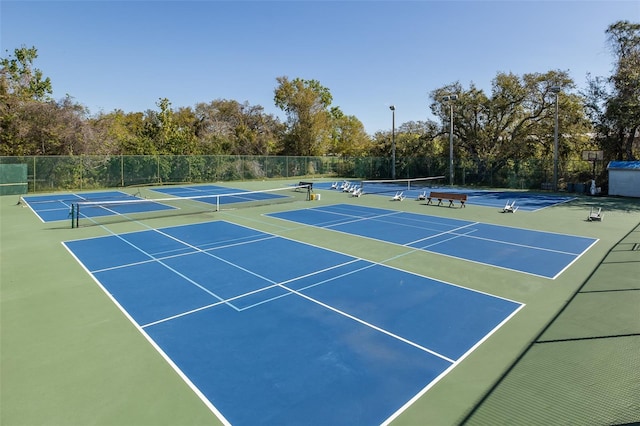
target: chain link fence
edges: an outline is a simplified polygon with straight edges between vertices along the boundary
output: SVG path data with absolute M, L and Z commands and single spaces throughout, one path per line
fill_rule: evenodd
M 176 156 L 166 155 L 144 156 L 42 156 L 0 157 L 0 164 L 26 164 L 28 172 L 28 192 L 46 192 L 62 190 L 79 190 L 135 186 L 265 179 L 286 179 L 302 177 L 318 177 L 356 179 L 389 179 L 391 175 L 391 163 L 389 158 L 379 157 L 356 157 L 350 158 L 326 156 L 316 157 L 268 156 Z M 460 160 L 454 168 L 454 185 L 523 189 L 552 189 L 553 167 L 550 161 L 533 159 L 517 161 L 504 161 Z M 571 161 L 560 165 L 558 189 L 582 193 L 597 171 L 604 176 L 606 165 L 602 162 Z M 396 178 L 407 178 L 437 176 L 447 176 L 442 182 L 448 184 L 448 157 L 434 157 L 430 158 L 398 158 L 396 165 Z

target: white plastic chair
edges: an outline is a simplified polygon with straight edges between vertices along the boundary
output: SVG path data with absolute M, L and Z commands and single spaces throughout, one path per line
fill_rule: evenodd
M 403 192 L 398 192 L 393 196 L 392 201 L 400 201 L 404 200 L 405 196 L 404 197 Z
M 519 207 L 515 206 L 516 201 L 514 200 L 510 205 L 508 200 L 503 210 L 503 212 L 508 213 L 515 213 Z

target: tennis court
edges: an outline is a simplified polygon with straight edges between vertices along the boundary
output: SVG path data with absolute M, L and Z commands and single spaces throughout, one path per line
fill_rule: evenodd
M 472 205 L 502 209 L 506 204 L 515 202 L 519 211 L 533 212 L 570 202 L 576 199 L 576 196 L 547 193 L 538 193 L 527 191 L 503 191 L 462 188 L 453 187 L 444 185 L 437 179 L 424 178 L 426 179 L 403 179 L 375 181 L 363 181 L 325 182 L 314 185 L 315 189 L 336 191 L 344 184 L 362 187 L 364 195 L 373 195 L 391 198 L 396 192 L 402 192 L 408 202 L 418 200 L 419 196 L 427 196 L 432 191 L 460 194 L 464 194 L 468 197 L 466 203 Z
M 637 329 L 635 299 L 639 241 L 637 232 L 640 210 L 637 200 L 583 196 L 523 214 L 503 214 L 502 206 L 432 207 L 420 201 L 391 202 L 389 195 L 355 197 L 330 188 L 328 179 L 309 179 L 320 198 L 295 190 L 299 180 L 237 182 L 211 185 L 222 205 L 199 201 L 201 185 L 153 187 L 28 196 L 29 206 L 20 196 L 0 196 L 1 233 L 2 397 L 0 423 L 20 425 L 55 424 L 137 425 L 268 424 L 458 425 L 574 423 L 620 424 L 637 421 Z M 171 209 L 82 217 L 79 229 L 69 227 L 69 206 L 101 198 L 101 205 L 120 198 L 142 205 L 170 198 Z M 223 195 L 276 189 L 282 198 L 224 204 Z M 592 207 L 602 207 L 606 220 L 594 223 L 586 219 Z M 562 310 L 560 329 L 545 329 Z
M 107 293 L 223 420 L 235 425 L 279 424 L 350 425 L 381 424 L 396 416 L 411 399 L 425 392 L 524 306 L 516 302 L 350 256 L 222 221 L 204 223 L 71 241 L 63 243 Z
M 312 208 L 274 213 L 271 216 L 299 223 L 388 242 L 466 260 L 548 278 L 554 279 L 598 241 L 595 239 L 563 234 L 558 234 L 431 216 L 392 210 L 342 204 L 338 204 Z
M 142 199 L 133 195 L 120 191 L 101 191 L 97 192 L 67 193 L 59 194 L 43 195 L 23 196 L 21 200 L 27 206 L 39 217 L 42 222 L 48 222 L 67 221 L 71 219 L 71 211 L 72 205 L 82 202 L 98 202 L 113 203 L 118 201 L 123 203 L 116 205 L 112 205 L 110 209 L 87 209 L 87 211 L 82 213 L 88 217 L 95 217 L 113 215 L 119 215 L 143 212 L 165 210 L 173 209 L 173 207 L 160 203 L 130 203 L 130 201 L 143 201 Z
M 291 188 L 279 188 L 267 191 L 250 191 L 214 185 L 198 185 L 196 186 L 180 186 L 165 188 L 154 188 L 151 192 L 168 195 L 168 198 L 148 197 L 141 197 L 139 189 L 135 194 L 118 191 L 108 191 L 54 194 L 50 195 L 24 196 L 20 202 L 27 206 L 44 222 L 53 222 L 71 220 L 76 224 L 82 219 L 98 224 L 101 218 L 120 216 L 127 219 L 131 215 L 132 219 L 145 214 L 168 214 L 171 210 L 176 214 L 188 214 L 196 212 L 219 210 L 221 205 L 234 205 L 267 203 L 302 197 L 300 190 L 293 197 Z

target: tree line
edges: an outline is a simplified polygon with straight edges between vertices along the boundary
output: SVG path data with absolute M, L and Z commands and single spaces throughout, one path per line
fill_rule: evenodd
M 33 65 L 38 55 L 37 48 L 21 46 L 0 59 L 0 156 L 50 155 L 275 155 L 298 156 L 389 157 L 391 150 L 391 130 L 368 135 L 358 117 L 344 113 L 334 105 L 330 89 L 313 79 L 277 77 L 273 103 L 285 113 L 285 121 L 265 112 L 263 106 L 226 99 L 217 99 L 190 107 L 174 107 L 168 98 L 159 98 L 154 109 L 141 112 L 114 111 L 90 115 L 88 109 L 68 95 L 60 100 L 52 99 L 52 81 Z M 453 114 L 456 159 L 476 161 L 480 169 L 497 169 L 522 159 L 550 160 L 553 152 L 556 103 L 558 110 L 560 161 L 579 159 L 582 150 L 604 150 L 606 160 L 634 160 L 640 156 L 640 24 L 620 20 L 605 30 L 615 69 L 610 76 L 588 76 L 588 88 L 578 89 L 566 70 L 554 70 L 517 75 L 499 72 L 492 81 L 490 94 L 472 85 L 467 87 L 455 82 L 427 93 L 435 120 L 403 122 L 394 130 L 398 161 L 419 157 L 448 157 L 449 118 Z M 453 104 L 442 101 L 449 94 L 458 95 Z

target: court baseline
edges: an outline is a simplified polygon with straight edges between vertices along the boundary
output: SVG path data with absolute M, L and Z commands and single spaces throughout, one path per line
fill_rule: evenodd
M 89 202 L 110 201 L 140 200 L 143 201 L 143 199 L 121 191 L 103 191 L 101 192 L 77 193 L 58 194 L 34 196 L 25 196 L 23 199 L 29 207 L 39 218 L 43 222 L 51 222 L 69 220 L 71 204 L 85 201 Z M 115 206 L 111 209 L 96 207 L 89 207 L 80 214 L 84 217 L 93 217 L 117 215 L 121 215 L 129 213 L 137 213 L 151 211 L 175 209 L 173 207 L 159 203 L 153 203 L 150 199 L 148 203 L 136 204 L 124 204 Z
M 299 424 L 312 418 L 311 424 L 381 424 L 409 401 L 429 387 L 522 308 L 522 304 L 328 250 L 221 221 L 64 242 L 65 246 L 120 308 L 158 349 L 222 420 L 234 424 Z
M 267 215 L 290 221 L 410 247 L 478 263 L 552 279 L 557 277 L 591 247 L 597 239 L 459 220 L 412 213 L 344 204 L 332 205 L 274 213 Z

